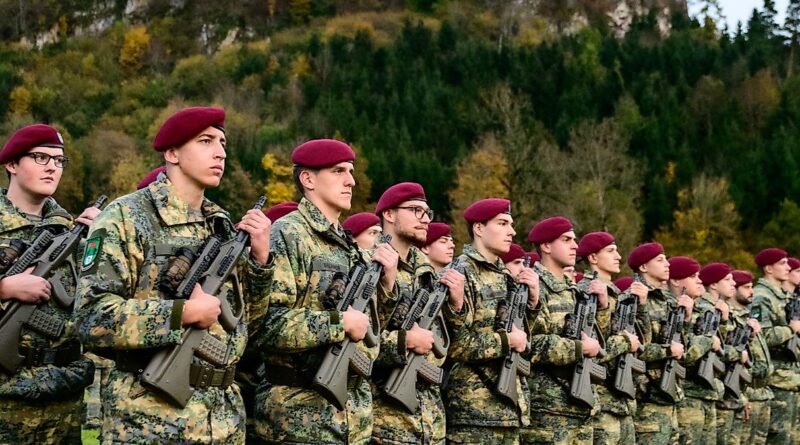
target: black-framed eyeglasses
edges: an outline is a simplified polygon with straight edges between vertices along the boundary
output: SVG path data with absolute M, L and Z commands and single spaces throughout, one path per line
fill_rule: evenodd
M 54 165 L 58 168 L 65 168 L 69 162 L 69 158 L 67 156 L 59 155 L 50 155 L 45 153 L 39 152 L 32 152 L 21 155 L 24 157 L 31 157 L 36 164 L 43 165 L 47 165 L 51 159 L 54 161 Z
M 434 216 L 434 211 L 429 208 L 425 208 L 418 206 L 403 206 L 401 207 L 396 207 L 399 209 L 405 209 L 413 211 L 416 218 L 421 220 L 423 217 L 423 215 L 427 215 L 430 220 L 433 220 Z

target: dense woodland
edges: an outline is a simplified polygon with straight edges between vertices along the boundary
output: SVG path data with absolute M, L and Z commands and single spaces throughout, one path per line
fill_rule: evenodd
M 126 1 L 0 1 L 0 15 L 11 18 L 0 25 L 0 142 L 18 127 L 34 121 L 49 122 L 64 130 L 71 162 L 56 198 L 75 213 L 102 192 L 115 197 L 132 191 L 139 178 L 161 161 L 149 144 L 163 119 L 180 107 L 203 104 L 223 105 L 227 111 L 228 162 L 223 185 L 208 194 L 236 216 L 265 191 L 272 203 L 295 198 L 288 155 L 294 145 L 310 138 L 334 137 L 353 143 L 359 153 L 354 211 L 369 209 L 388 185 L 405 180 L 422 182 L 439 220 L 456 223 L 460 242 L 466 237 L 460 213 L 471 200 L 489 195 L 511 197 L 520 242 L 535 219 L 561 213 L 573 218 L 579 232 L 603 229 L 616 233 L 623 251 L 642 240 L 659 240 L 671 254 L 690 254 L 702 261 L 726 260 L 737 266 L 752 268 L 751 252 L 773 242 L 800 256 L 800 72 L 797 37 L 800 26 L 800 0 L 791 0 L 785 23 L 778 23 L 770 0 L 736 30 L 720 29 L 712 13 L 690 18 L 684 8 L 672 8 L 669 33 L 659 29 L 658 7 L 637 16 L 623 36 L 609 24 L 605 8 L 616 2 L 382 1 L 153 1 L 129 15 Z M 84 30 L 101 2 L 113 19 L 104 31 L 93 34 Z M 54 40 L 39 47 L 24 43 L 51 29 Z M 583 26 L 573 26 L 576 13 L 585 18 Z

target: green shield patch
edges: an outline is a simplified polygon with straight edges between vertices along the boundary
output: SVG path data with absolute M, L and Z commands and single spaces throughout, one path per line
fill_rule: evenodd
M 105 233 L 104 229 L 92 234 L 93 236 L 87 240 L 81 264 L 81 271 L 86 272 L 92 269 L 101 251 L 103 240 Z

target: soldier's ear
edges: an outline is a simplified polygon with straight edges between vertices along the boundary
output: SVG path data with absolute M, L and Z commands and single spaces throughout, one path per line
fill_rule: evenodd
M 303 169 L 299 172 L 298 178 L 304 189 L 309 191 L 315 189 L 315 176 L 312 171 Z
M 179 164 L 179 157 L 177 152 L 177 148 L 173 147 L 164 151 L 164 157 L 165 161 L 171 164 Z
M 539 245 L 541 254 L 551 254 L 552 252 L 551 246 L 549 242 L 544 242 Z

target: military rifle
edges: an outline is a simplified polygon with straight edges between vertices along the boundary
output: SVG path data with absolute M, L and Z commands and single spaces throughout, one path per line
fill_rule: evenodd
M 725 371 L 725 364 L 720 360 L 719 355 L 716 351 L 710 350 L 701 359 L 697 368 L 697 375 L 699 379 L 707 384 L 710 388 L 715 389 L 715 379 L 716 375 Z M 714 335 L 719 336 L 719 328 L 721 321 L 721 312 L 716 309 L 712 311 L 710 310 L 704 313 L 695 328 L 695 335 Z
M 659 384 L 659 389 L 666 395 L 676 402 L 678 401 L 678 379 L 684 379 L 686 376 L 686 370 L 675 357 L 670 357 L 666 361 Z M 686 312 L 684 307 L 680 305 L 670 311 L 666 323 L 662 326 L 661 333 L 662 341 L 669 351 L 672 342 L 677 342 L 683 344 L 682 337 L 684 321 Z M 682 289 L 679 296 L 685 294 L 685 289 Z
M 636 389 L 633 372 L 642 373 L 646 372 L 646 366 L 644 361 L 637 359 L 634 353 L 627 352 L 621 355 L 617 361 L 613 388 L 628 397 L 634 400 Z M 639 302 L 638 296 L 629 293 L 629 298 L 618 300 L 612 320 L 612 327 L 611 332 L 614 334 L 619 334 L 625 331 L 637 336 L 637 327 L 636 320 Z M 638 273 L 634 273 L 634 280 L 641 282 L 641 279 Z
M 76 223 L 72 229 L 57 235 L 45 227 L 28 247 L 22 241 L 15 241 L 1 254 L 3 267 L 7 268 L 0 279 L 22 273 L 29 268 L 33 267 L 31 274 L 48 280 L 52 287 L 51 294 L 59 305 L 66 309 L 71 309 L 75 296 L 68 293 L 62 282 L 63 275 L 59 268 L 63 265 L 68 265 L 74 284 L 78 282 L 77 268 L 74 263 L 74 253 L 89 227 L 81 223 Z M 18 370 L 25 358 L 19 354 L 19 344 L 22 327 L 27 326 L 50 339 L 57 339 L 63 335 L 65 327 L 64 321 L 58 319 L 39 309 L 37 304 L 29 304 L 16 300 L 12 300 L 0 319 L 0 367 L 13 374 Z M 101 196 L 92 206 L 99 209 L 107 201 L 107 196 Z
M 212 235 L 206 239 L 199 254 L 195 257 L 185 250 L 176 260 L 185 262 L 188 258 L 194 257 L 190 267 L 172 296 L 176 299 L 189 299 L 196 284 L 200 284 L 202 291 L 219 299 L 221 312 L 218 320 L 227 333 L 234 331 L 241 320 L 244 308 L 244 299 L 239 290 L 240 284 L 236 268 L 249 243 L 250 234 L 240 228 L 233 238 L 223 243 L 218 236 Z M 184 408 L 194 393 L 190 369 L 196 355 L 216 367 L 226 367 L 231 347 L 210 334 L 208 330 L 189 326 L 183 332 L 181 342 L 176 345 L 163 348 L 154 355 L 145 368 L 141 378 L 143 385 L 154 390 L 179 407 Z M 232 309 L 228 299 L 228 292 L 222 292 L 223 285 L 231 278 L 236 307 Z M 266 202 L 266 198 L 262 195 L 253 208 L 260 210 Z
M 729 365 L 723 380 L 725 390 L 730 393 L 733 397 L 738 399 L 746 385 L 752 382 L 752 377 L 745 367 L 751 364 L 749 359 L 746 365 L 738 361 Z M 744 351 L 748 350 L 749 341 L 752 333 L 752 328 L 746 324 L 744 325 L 738 325 L 735 329 L 728 337 L 725 344 L 733 346 L 740 354 Z
M 565 336 L 575 340 L 582 340 L 582 332 L 595 339 L 599 337 L 596 331 L 597 295 L 579 292 L 575 299 L 575 312 L 567 316 L 565 327 Z M 578 358 L 574 371 L 570 387 L 570 395 L 590 407 L 594 405 L 594 394 L 591 386 L 592 382 L 599 383 L 606 379 L 606 371 L 605 367 L 595 362 L 594 358 L 583 356 Z M 602 348 L 597 357 L 602 357 L 605 353 Z
M 508 299 L 502 301 L 497 310 L 496 317 L 496 326 L 505 333 L 510 334 L 514 326 L 523 331 L 527 332 L 526 319 L 526 310 L 528 299 L 528 286 L 524 284 L 517 284 L 511 291 Z M 518 404 L 518 396 L 516 384 L 519 376 L 526 377 L 530 375 L 530 360 L 526 359 L 517 351 L 510 349 L 509 353 L 503 359 L 496 387 L 496 391 L 514 404 Z M 530 264 L 530 258 L 526 256 L 524 262 L 524 268 L 528 268 Z

